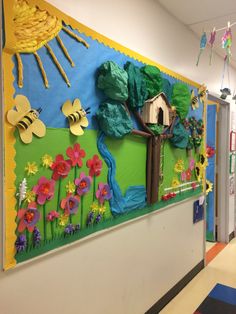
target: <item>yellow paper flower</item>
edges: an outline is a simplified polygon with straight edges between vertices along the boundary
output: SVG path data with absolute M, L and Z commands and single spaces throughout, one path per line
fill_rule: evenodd
M 207 196 L 209 192 L 213 191 L 213 183 L 208 180 L 206 180 L 206 194 Z M 203 187 L 203 192 L 204 190 L 204 185 Z
M 177 180 L 179 179 L 175 177 L 174 179 L 173 177 L 172 183 L 172 187 L 175 188 L 179 186 L 180 184 L 179 180 Z
M 75 184 L 73 182 L 69 181 L 66 186 L 66 189 L 67 193 L 74 193 L 75 191 Z
M 100 206 L 99 209 L 99 213 L 103 215 L 104 214 L 106 210 L 106 206 L 102 205 L 104 206 Z
M 25 199 L 27 203 L 29 203 L 35 201 L 36 196 L 35 192 L 31 190 L 30 192 L 30 190 L 26 192 L 26 194 Z
M 94 202 L 93 204 L 92 202 L 92 205 L 90 207 L 93 212 L 97 211 L 98 209 L 98 204 Z
M 68 223 L 69 216 L 64 214 L 60 216 L 59 219 L 59 225 L 63 227 Z
M 41 159 L 42 161 L 42 165 L 47 168 L 48 168 L 52 165 L 53 161 L 53 159 L 50 155 L 46 154 L 44 156 L 43 155 Z
M 37 162 L 28 162 L 25 168 L 25 172 L 26 171 L 28 176 L 33 175 L 35 175 L 38 171 L 38 167 L 36 163 Z
M 180 173 L 184 171 L 184 161 L 180 159 L 176 162 L 174 169 L 175 172 Z

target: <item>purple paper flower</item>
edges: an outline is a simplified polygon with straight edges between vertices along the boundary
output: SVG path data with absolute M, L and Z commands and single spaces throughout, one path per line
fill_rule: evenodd
M 18 236 L 16 242 L 15 241 L 15 246 L 18 254 L 19 251 L 20 252 L 21 252 L 25 251 L 27 244 L 26 236 L 23 234 Z
M 20 209 L 17 214 L 17 216 L 19 219 L 18 231 L 21 232 L 22 232 L 27 228 L 29 232 L 33 232 L 34 228 L 34 227 L 40 218 L 40 214 L 38 210 L 37 211 L 37 206 L 35 202 L 31 202 L 30 204 L 29 202 L 27 209 Z
M 64 233 L 67 235 L 72 235 L 74 233 L 75 229 L 73 225 L 71 224 L 70 224 L 66 226 L 64 230 Z
M 95 223 L 99 223 L 101 221 L 102 217 L 102 215 L 100 214 L 98 214 L 95 219 Z
M 90 176 L 86 176 L 85 173 L 81 173 L 79 178 L 76 178 L 75 180 L 75 184 L 77 187 L 77 194 L 81 196 L 82 195 L 86 194 L 89 190 L 91 185 L 92 179 Z
M 61 202 L 61 208 L 64 209 L 65 213 L 65 214 L 69 215 L 74 214 L 78 211 L 79 203 L 80 199 L 78 195 L 74 196 L 70 194 L 68 194 L 68 196 L 64 199 Z
M 41 234 L 38 228 L 35 226 L 33 232 L 33 245 L 36 246 L 40 244 L 41 240 Z
M 95 212 L 91 211 L 88 213 L 86 225 L 88 226 L 92 224 L 93 222 L 94 217 L 94 213 Z
M 111 199 L 112 195 L 110 188 L 108 184 L 100 183 L 98 185 L 98 190 L 96 192 L 96 197 L 99 201 L 100 204 L 103 204 L 105 200 L 107 200 Z

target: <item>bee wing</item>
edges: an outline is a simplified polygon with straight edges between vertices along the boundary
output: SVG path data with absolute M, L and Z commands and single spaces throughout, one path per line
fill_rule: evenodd
M 7 121 L 11 124 L 15 126 L 21 119 L 22 118 L 22 114 L 17 112 L 17 111 L 12 109 L 8 111 L 7 114 Z
M 192 90 L 191 93 L 191 99 L 193 99 L 195 95 L 194 90 Z
M 73 111 L 78 111 L 83 108 L 82 107 L 80 100 L 77 98 L 76 98 L 73 103 Z
M 12 109 L 7 112 L 7 119 L 9 123 L 15 126 L 24 116 L 24 115 L 28 113 L 31 108 L 30 103 L 25 95 L 17 95 L 14 100 L 14 104 L 16 108 L 16 110 Z
M 72 113 L 73 113 L 73 108 L 72 104 L 70 100 L 67 100 L 63 105 L 62 107 L 62 111 L 65 116 L 67 116 Z
M 70 123 L 70 129 L 71 133 L 77 136 L 83 135 L 84 133 L 84 132 L 81 126 L 80 127 L 80 123 Z
M 32 131 L 30 127 L 29 128 L 25 130 L 21 129 L 19 129 L 19 132 L 21 140 L 26 144 L 28 144 L 32 142 Z
M 35 134 L 36 136 L 41 137 L 45 136 L 46 132 L 46 127 L 43 122 L 39 119 L 36 119 L 30 126 L 31 132 Z
M 31 106 L 29 101 L 27 97 L 23 95 L 17 95 L 14 100 L 15 105 L 16 109 L 18 112 L 23 114 L 23 115 L 31 109 Z
M 82 119 L 81 117 L 80 124 L 81 126 L 86 127 L 87 127 L 89 123 L 87 117 L 83 117 Z

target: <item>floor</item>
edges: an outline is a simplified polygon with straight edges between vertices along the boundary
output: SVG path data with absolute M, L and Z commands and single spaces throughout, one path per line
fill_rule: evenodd
M 210 250 L 216 243 L 214 242 L 210 242 L 206 241 L 206 252 Z
M 236 237 L 203 269 L 171 302 L 159 313 L 164 314 L 192 314 L 206 297 L 213 288 L 217 283 L 223 284 L 231 287 L 236 288 Z

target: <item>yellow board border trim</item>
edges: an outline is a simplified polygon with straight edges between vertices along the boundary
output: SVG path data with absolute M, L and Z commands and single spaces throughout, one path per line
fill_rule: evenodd
M 5 144 L 5 151 L 4 155 L 5 165 L 5 184 L 4 188 L 5 196 L 5 243 L 4 266 L 4 270 L 10 269 L 16 265 L 15 254 L 15 249 L 16 233 L 15 235 L 16 224 L 15 220 L 16 216 L 15 208 L 16 204 L 15 196 L 16 190 L 14 183 L 16 178 L 14 170 L 16 165 L 14 159 L 15 155 L 15 151 L 14 147 L 15 143 L 15 139 L 12 128 L 5 122 L 4 132 Z M 164 73 L 198 89 L 201 85 L 197 83 L 145 57 L 133 51 L 98 33 L 65 14 L 52 5 L 42 0 L 27 0 L 29 5 L 34 5 L 44 10 L 47 10 L 50 14 L 55 16 L 73 28 L 97 41 L 138 61 L 143 63 L 156 66 Z M 3 73 L 4 77 L 4 115 L 6 116 L 7 111 L 12 108 L 14 92 L 14 79 L 13 72 L 14 64 L 12 60 L 12 47 L 14 47 L 16 40 L 14 33 L 13 16 L 13 12 L 14 0 L 4 0 L 4 10 L 5 28 L 5 47 L 3 51 L 3 61 L 4 69 L 8 69 Z

